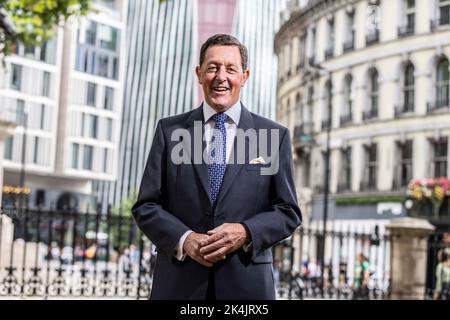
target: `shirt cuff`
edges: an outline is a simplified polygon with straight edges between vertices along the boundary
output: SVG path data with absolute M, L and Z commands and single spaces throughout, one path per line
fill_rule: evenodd
M 251 241 L 249 244 L 243 246 L 244 253 L 245 252 L 249 252 L 251 251 L 252 243 Z
M 186 239 L 189 234 L 193 232 L 192 230 L 188 230 L 182 235 L 175 249 L 175 253 L 174 255 L 176 259 L 180 261 L 184 261 L 186 254 L 183 249 L 183 246 Z

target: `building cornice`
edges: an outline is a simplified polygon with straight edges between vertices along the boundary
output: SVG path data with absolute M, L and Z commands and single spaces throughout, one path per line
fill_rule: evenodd
M 279 53 L 280 46 L 284 43 L 286 39 L 291 37 L 293 33 L 302 33 L 303 28 L 304 29 L 319 17 L 325 16 L 332 12 L 334 12 L 343 6 L 352 5 L 362 0 L 312 0 L 307 6 L 292 12 L 288 20 L 282 24 L 275 36 L 274 47 L 275 52 Z

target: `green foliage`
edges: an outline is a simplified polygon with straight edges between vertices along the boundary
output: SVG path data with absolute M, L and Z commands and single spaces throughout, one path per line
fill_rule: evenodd
M 383 202 L 403 202 L 406 200 L 406 196 L 361 196 L 359 197 L 348 197 L 340 198 L 336 199 L 336 205 L 372 205 L 377 204 Z
M 21 42 L 28 46 L 39 46 L 46 40 L 54 36 L 56 30 L 56 26 L 64 24 L 69 17 L 74 16 L 86 15 L 90 9 L 91 0 L 0 0 L 0 7 L 4 7 L 10 16 L 15 25 L 17 32 L 14 36 L 8 35 L 0 28 L 0 44 L 2 55 L 7 55 L 11 53 L 14 43 Z
M 137 199 L 138 194 L 137 190 L 132 190 L 127 198 L 124 198 L 120 204 L 120 205 L 112 209 L 112 213 L 115 217 L 114 222 L 111 226 L 112 239 L 112 243 L 119 248 L 123 248 L 129 245 L 130 241 L 136 245 L 139 245 L 139 239 L 136 237 L 137 233 L 137 228 L 131 213 L 132 206 L 133 206 Z
M 136 189 L 132 190 L 127 198 L 123 199 L 119 206 L 113 208 L 112 211 L 113 215 L 121 215 L 125 217 L 131 217 L 131 211 L 132 207 L 136 201 L 138 196 L 138 192 Z

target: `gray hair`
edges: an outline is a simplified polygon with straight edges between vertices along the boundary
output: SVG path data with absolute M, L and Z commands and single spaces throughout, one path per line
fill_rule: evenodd
M 242 66 L 244 72 L 247 68 L 248 57 L 247 48 L 236 38 L 230 35 L 224 34 L 216 34 L 207 39 L 203 44 L 201 48 L 199 64 L 202 65 L 205 58 L 206 52 L 209 47 L 216 46 L 234 46 L 238 47 L 241 56 Z

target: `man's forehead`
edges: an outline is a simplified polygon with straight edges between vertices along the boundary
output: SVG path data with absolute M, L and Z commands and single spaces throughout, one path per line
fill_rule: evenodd
M 224 63 L 222 62 L 237 63 L 241 63 L 241 58 L 239 48 L 236 46 L 222 46 L 216 45 L 218 46 L 213 46 L 208 48 L 205 54 L 205 62 L 212 63 L 217 62 Z

